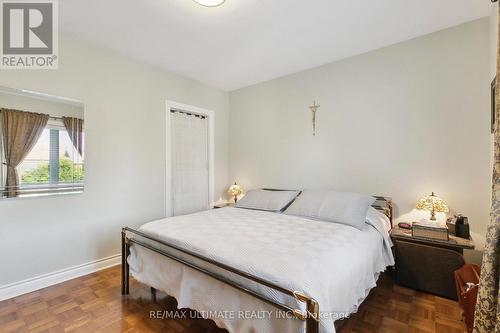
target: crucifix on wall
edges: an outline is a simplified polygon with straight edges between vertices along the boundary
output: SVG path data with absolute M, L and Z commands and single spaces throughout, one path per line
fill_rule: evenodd
M 313 105 L 309 106 L 309 108 L 312 114 L 312 120 L 313 136 L 315 136 L 316 122 L 316 112 L 320 107 L 320 105 L 318 105 L 317 106 L 316 101 L 314 101 Z

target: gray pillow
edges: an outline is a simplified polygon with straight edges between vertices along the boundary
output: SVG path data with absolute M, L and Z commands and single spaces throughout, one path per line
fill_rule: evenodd
M 298 191 L 273 191 L 256 189 L 258 190 L 249 190 L 242 199 L 235 204 L 235 207 L 277 212 L 281 211 L 285 208 L 297 197 Z
M 322 191 L 306 190 L 295 200 L 285 212 L 285 214 L 298 216 L 330 222 L 334 222 L 349 225 L 359 229 L 363 229 L 369 207 L 375 202 L 375 198 L 371 196 L 357 193 L 328 191 Z

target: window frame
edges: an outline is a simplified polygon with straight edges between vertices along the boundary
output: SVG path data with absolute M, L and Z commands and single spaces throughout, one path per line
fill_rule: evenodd
M 3 136 L 3 123 L 0 116 L 0 189 L 4 187 L 5 183 L 6 174 L 6 168 L 4 167 L 5 159 L 4 155 Z M 0 190 L 0 198 L 2 197 L 2 193 Z
M 6 197 L 2 191 L 5 185 L 6 173 L 6 168 L 4 168 L 5 159 L 3 145 L 2 124 L 0 120 L 0 198 L 15 198 L 34 197 L 55 195 L 68 194 L 83 193 L 85 179 L 80 182 L 65 182 L 34 184 L 25 184 L 19 183 L 18 188 L 20 193 L 15 197 Z M 67 131 L 61 119 L 54 117 L 50 117 L 44 129 L 52 130 L 51 129 Z M 50 140 L 49 142 L 49 152 L 50 150 Z M 84 161 L 82 158 L 83 165 L 85 165 Z M 50 155 L 48 161 L 50 162 Z

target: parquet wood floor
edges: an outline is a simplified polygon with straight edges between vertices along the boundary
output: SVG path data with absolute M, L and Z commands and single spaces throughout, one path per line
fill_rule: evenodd
M 8 300 L 0 302 L 0 333 L 17 332 L 103 332 L 107 333 L 122 332 L 223 333 L 228 331 L 217 328 L 212 321 L 200 319 L 150 319 L 150 311 L 176 309 L 176 301 L 159 292 L 154 303 L 149 288 L 131 279 L 131 294 L 127 297 L 120 296 L 120 266 L 111 268 Z M 465 333 L 465 327 L 461 319 L 461 310 L 456 302 L 394 285 L 389 275 L 382 275 L 377 286 L 372 291 L 357 313 L 347 320 L 339 333 L 365 333 L 369 332 L 392 333 Z

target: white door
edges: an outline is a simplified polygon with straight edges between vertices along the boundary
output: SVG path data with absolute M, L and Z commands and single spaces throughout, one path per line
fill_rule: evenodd
M 208 146 L 208 121 L 207 116 L 195 114 L 173 109 L 170 114 L 171 118 L 171 136 L 172 208 L 173 215 L 183 215 L 209 209 L 209 165 Z

